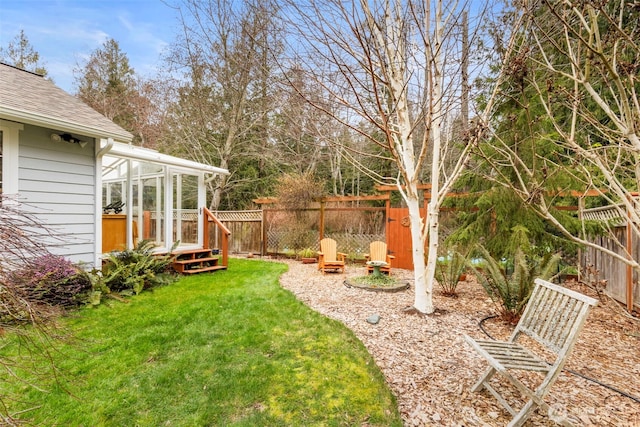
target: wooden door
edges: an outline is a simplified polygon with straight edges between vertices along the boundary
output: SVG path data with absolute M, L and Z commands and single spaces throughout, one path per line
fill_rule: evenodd
M 413 270 L 413 262 L 411 238 L 408 208 L 389 208 L 387 219 L 387 242 L 389 254 L 396 257 L 392 262 L 392 267 Z M 421 209 L 421 215 L 424 215 L 424 209 Z

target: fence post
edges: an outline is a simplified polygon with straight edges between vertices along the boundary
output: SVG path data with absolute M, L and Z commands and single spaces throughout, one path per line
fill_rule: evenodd
M 228 233 L 223 231 L 221 234 L 222 246 L 221 244 L 222 260 L 222 265 L 226 267 L 228 267 L 228 247 L 229 235 Z
M 325 201 L 321 199 L 320 204 L 320 215 L 319 234 L 320 232 L 319 240 L 322 240 L 324 237 L 324 233 L 325 213 Z
M 582 278 L 582 271 L 586 266 L 586 261 L 585 254 L 580 246 L 578 247 L 577 254 L 578 260 L 577 264 L 578 278 L 580 281 Z M 582 197 L 578 197 L 578 219 L 580 224 L 584 225 L 584 216 L 585 202 L 585 198 L 581 196 Z M 586 240 L 587 238 L 586 232 L 584 232 L 584 227 L 582 227 L 583 233 L 582 238 Z
M 391 204 L 390 197 L 386 199 L 385 204 L 385 216 L 384 221 L 385 225 L 384 229 L 385 231 L 385 243 L 387 243 L 387 245 L 390 245 L 390 233 L 388 232 L 390 213 Z M 388 195 L 390 196 L 389 192 Z
M 631 265 L 627 263 L 626 268 L 626 297 L 627 309 L 630 314 L 633 310 L 633 270 Z M 632 241 L 631 214 L 628 208 L 627 210 L 626 238 L 627 242 L 626 243 L 627 256 L 632 260 L 633 259 L 632 255 L 633 249 Z M 633 201 L 630 196 L 630 203 L 633 204 Z
M 267 254 L 267 250 L 268 238 L 266 235 L 265 230 L 265 213 L 264 206 L 262 205 L 260 206 L 261 210 L 261 238 L 262 242 L 261 247 L 261 256 L 265 256 Z

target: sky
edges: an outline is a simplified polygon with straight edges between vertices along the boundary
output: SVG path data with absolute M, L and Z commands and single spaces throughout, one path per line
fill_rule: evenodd
M 130 64 L 137 74 L 144 76 L 154 76 L 161 65 L 161 56 L 174 40 L 179 28 L 177 11 L 169 6 L 175 0 L 0 0 L 0 46 L 5 47 L 23 30 L 31 45 L 40 55 L 40 62 L 47 70 L 54 83 L 69 93 L 75 93 L 73 70 L 87 59 L 92 52 L 101 47 L 106 40 L 111 38 L 118 42 L 123 52 L 128 56 Z

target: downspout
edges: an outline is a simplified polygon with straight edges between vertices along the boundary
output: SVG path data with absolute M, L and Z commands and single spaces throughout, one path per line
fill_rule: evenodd
M 110 151 L 113 146 L 114 142 L 112 138 L 108 138 L 105 146 L 100 149 L 96 154 L 96 160 L 104 155 L 108 152 Z
M 95 219 L 96 217 L 94 233 L 95 237 L 94 248 L 94 267 L 99 269 L 101 265 L 102 243 L 102 208 L 101 203 L 102 199 L 101 195 L 102 189 L 102 167 L 101 158 L 110 151 L 114 144 L 113 138 L 107 138 L 105 146 L 96 151 L 95 156 L 95 166 L 96 170 L 95 175 L 95 186 L 96 200 L 94 208 L 95 208 Z M 99 140 L 97 145 L 99 146 L 100 142 Z

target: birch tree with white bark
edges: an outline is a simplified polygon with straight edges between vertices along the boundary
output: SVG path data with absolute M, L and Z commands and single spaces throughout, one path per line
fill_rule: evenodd
M 376 178 L 378 183 L 395 185 L 409 211 L 415 284 L 414 308 L 423 313 L 432 313 L 435 309 L 433 302 L 433 286 L 439 239 L 439 209 L 455 181 L 468 162 L 470 150 L 485 134 L 484 130 L 492 113 L 495 93 L 485 100 L 483 111 L 475 111 L 474 126 L 467 130 L 463 141 L 453 139 L 445 130 L 445 125 L 460 113 L 461 66 L 463 62 L 460 15 L 470 4 L 438 0 L 426 1 L 373 0 L 369 1 L 313 1 L 293 2 L 288 7 L 288 17 L 295 32 L 288 36 L 289 47 L 308 71 L 308 78 L 321 86 L 327 95 L 326 104 L 315 103 L 317 107 L 324 110 L 340 123 L 381 147 L 383 154 L 397 165 L 397 176 L 380 175 L 378 171 L 369 169 L 363 172 Z M 431 196 L 426 215 L 421 214 L 423 177 L 431 183 Z M 482 9 L 472 22 L 487 18 Z M 471 31 L 475 38 L 481 35 L 477 32 Z M 499 71 L 495 82 L 501 81 Z
M 518 80 L 525 102 L 520 105 L 529 112 L 529 123 L 535 123 L 535 129 L 524 127 L 520 130 L 540 148 L 544 145 L 549 149 L 537 149 L 536 156 L 525 160 L 517 150 L 513 140 L 504 135 L 496 134 L 489 149 L 481 153 L 492 167 L 492 179 L 511 190 L 566 237 L 580 244 L 603 252 L 635 268 L 640 268 L 638 261 L 624 251 L 616 252 L 594 242 L 587 233 L 585 223 L 578 230 L 562 219 L 567 214 L 554 208 L 565 195 L 598 195 L 601 204 L 612 206 L 620 219 L 629 218 L 633 235 L 640 236 L 640 213 L 637 208 L 637 195 L 640 188 L 640 35 L 640 8 L 637 2 L 621 0 L 610 2 L 574 1 L 544 1 L 522 3 L 520 12 L 527 16 L 516 51 L 518 60 L 511 63 L 511 81 Z M 624 249 L 624 243 L 609 229 L 608 237 Z M 602 220 L 600 224 L 605 227 L 610 223 Z

